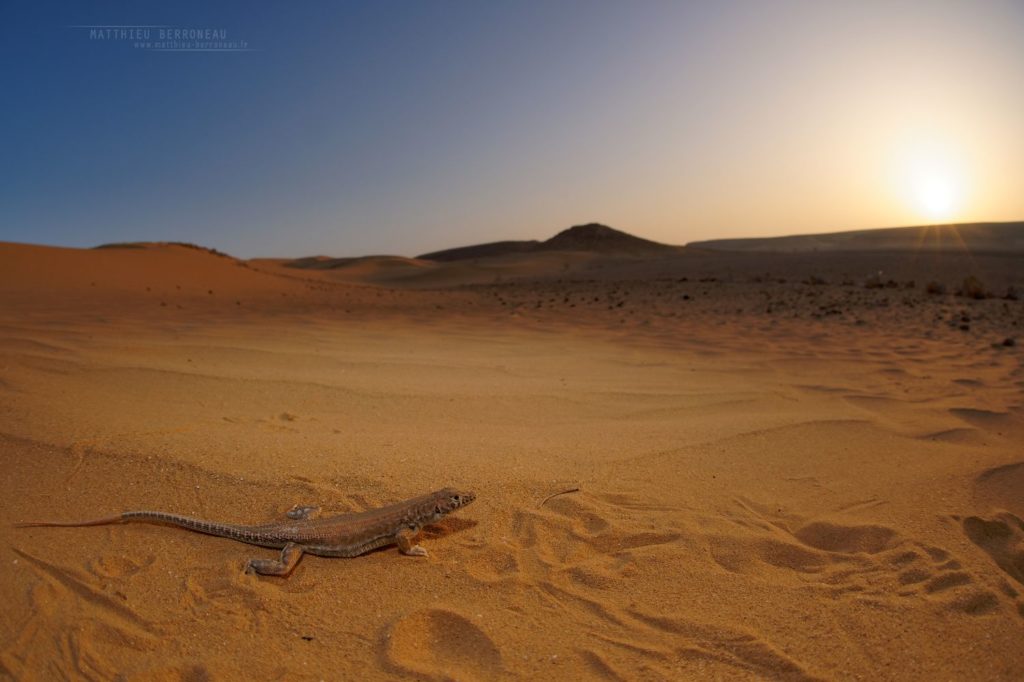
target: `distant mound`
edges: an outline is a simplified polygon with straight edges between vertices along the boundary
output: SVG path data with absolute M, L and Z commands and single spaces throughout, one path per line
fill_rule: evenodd
M 633 254 L 674 251 L 675 247 L 640 238 L 599 223 L 590 223 L 572 227 L 561 232 L 540 245 L 540 249 L 547 250 L 612 252 Z
M 262 272 L 294 278 L 325 281 L 368 284 L 379 284 L 398 283 L 439 267 L 439 263 L 423 260 L 391 255 L 377 255 L 335 258 L 321 255 L 289 259 L 261 258 L 248 261 L 249 265 Z
M 370 266 L 380 269 L 389 268 L 423 267 L 427 264 L 418 259 L 412 259 L 399 256 L 380 255 L 374 256 L 333 258 L 325 256 L 317 256 L 305 257 L 283 262 L 284 267 L 307 270 L 334 270 Z
M 462 247 L 429 253 L 416 257 L 420 259 L 438 261 L 453 261 L 504 256 L 510 254 L 517 254 L 553 251 L 573 251 L 626 254 L 631 255 L 678 251 L 678 247 L 671 246 L 633 236 L 625 232 L 597 223 L 590 223 L 569 228 L 542 242 L 537 240 L 519 241 L 502 241 Z
M 889 228 L 767 238 L 710 240 L 690 243 L 686 247 L 720 251 L 743 252 L 887 251 L 927 251 L 1024 253 L 1024 222 L 1005 222 L 1001 223 L 973 223 Z

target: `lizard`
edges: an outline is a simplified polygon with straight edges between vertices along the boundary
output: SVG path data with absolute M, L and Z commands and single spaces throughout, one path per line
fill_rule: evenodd
M 297 505 L 287 512 L 288 521 L 258 525 L 245 525 L 207 521 L 193 517 L 158 511 L 126 511 L 109 517 L 79 522 L 21 522 L 14 527 L 80 527 L 105 525 L 131 521 L 165 524 L 258 546 L 282 549 L 279 559 L 249 559 L 245 573 L 284 577 L 290 574 L 304 554 L 328 557 L 355 557 L 384 546 L 395 544 L 404 555 L 426 557 L 427 551 L 413 541 L 420 529 L 473 502 L 476 494 L 445 488 L 437 491 L 376 509 L 322 518 L 313 518 L 318 507 Z

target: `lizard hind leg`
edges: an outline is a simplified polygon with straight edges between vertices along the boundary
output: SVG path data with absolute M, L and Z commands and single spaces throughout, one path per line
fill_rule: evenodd
M 289 543 L 281 550 L 280 560 L 266 559 L 252 559 L 247 562 L 246 573 L 256 573 L 261 575 L 278 576 L 284 577 L 289 575 L 298 563 L 303 553 L 303 547 L 295 543 Z

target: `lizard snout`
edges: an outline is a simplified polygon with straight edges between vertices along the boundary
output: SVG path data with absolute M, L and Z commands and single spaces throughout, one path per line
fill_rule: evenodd
M 440 502 L 442 503 L 444 513 L 450 513 L 473 502 L 476 498 L 475 492 L 469 491 L 460 491 L 452 489 L 443 490 Z

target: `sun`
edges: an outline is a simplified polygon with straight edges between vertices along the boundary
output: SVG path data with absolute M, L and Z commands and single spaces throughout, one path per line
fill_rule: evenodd
M 924 217 L 939 221 L 949 220 L 957 214 L 963 203 L 964 183 L 954 169 L 937 165 L 916 169 L 911 180 L 911 190 L 914 203 L 917 209 Z
M 918 147 L 906 156 L 904 160 L 903 186 L 906 200 L 917 214 L 924 219 L 937 222 L 949 222 L 961 214 L 967 195 L 967 181 L 964 163 L 949 150 L 938 145 L 933 144 L 925 147 Z

